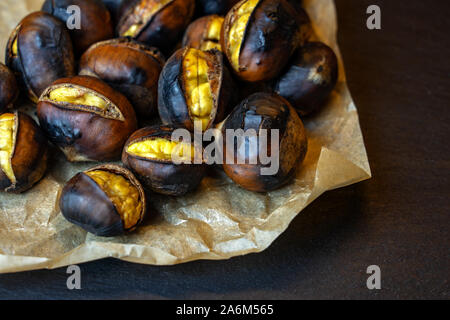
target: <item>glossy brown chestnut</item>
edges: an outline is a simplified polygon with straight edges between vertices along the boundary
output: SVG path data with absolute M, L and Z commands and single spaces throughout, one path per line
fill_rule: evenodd
M 175 52 L 166 64 L 160 76 L 158 90 L 158 111 L 163 123 L 179 127 L 184 127 L 193 132 L 196 121 L 200 122 L 203 130 L 210 128 L 214 123 L 222 120 L 228 106 L 233 104 L 235 92 L 233 82 L 223 62 L 222 54 L 216 50 L 204 52 L 193 48 L 184 48 Z
M 19 91 L 16 79 L 13 73 L 9 68 L 4 65 L 0 63 L 0 113 L 7 109 L 12 107 L 19 94 Z
M 120 159 L 121 151 L 127 139 L 137 128 L 137 122 L 135 113 L 129 101 L 121 94 L 99 79 L 85 76 L 77 76 L 70 78 L 64 78 L 56 81 L 43 92 L 38 104 L 37 113 L 41 126 L 51 141 L 63 151 L 69 161 L 107 161 Z
M 222 15 L 226 15 L 229 10 L 237 3 L 241 0 L 197 0 L 196 5 L 196 11 L 198 16 L 213 15 L 213 14 Z
M 224 122 L 222 128 L 224 139 L 224 170 L 231 179 L 245 189 L 257 192 L 267 192 L 280 188 L 291 180 L 295 175 L 296 169 L 305 157 L 307 150 L 307 141 L 306 132 L 300 119 L 295 111 L 286 100 L 276 94 L 262 93 L 257 93 L 252 95 L 238 105 Z M 264 149 L 260 145 L 254 154 L 258 153 L 257 161 L 252 163 L 249 156 L 252 152 L 251 139 L 244 139 L 244 145 L 237 146 L 237 139 L 228 142 L 226 129 L 241 129 L 248 134 L 249 130 L 254 129 L 258 139 L 258 143 L 263 143 L 260 139 L 262 129 L 267 129 L 267 152 L 269 156 L 274 157 L 278 155 L 278 170 L 275 174 L 263 175 L 261 169 L 270 167 L 273 163 L 268 165 L 262 164 L 260 151 Z M 273 130 L 279 130 L 279 146 L 272 145 L 272 138 Z M 229 162 L 225 159 L 235 159 Z M 239 162 L 238 159 L 242 159 L 246 161 Z
M 134 133 L 127 142 L 124 148 L 122 156 L 122 161 L 124 165 L 132 170 L 144 185 L 146 187 L 155 192 L 162 194 L 176 196 L 183 195 L 197 188 L 206 174 L 206 168 L 205 164 L 195 164 L 195 150 L 194 145 L 191 141 L 185 146 L 190 152 L 189 156 L 181 147 L 180 151 L 174 148 L 185 142 L 176 142 L 171 140 L 172 134 L 175 128 L 162 126 L 153 126 L 141 129 Z M 181 159 L 188 159 L 190 163 L 184 163 L 177 164 L 172 161 L 172 152 L 176 152 Z
M 300 115 L 307 115 L 313 112 L 322 106 L 336 85 L 338 77 L 338 63 L 337 58 L 333 50 L 325 44 L 318 42 L 311 42 L 302 47 L 296 54 L 290 67 L 278 78 L 274 81 L 273 90 L 288 100 Z
M 88 75 L 98 77 L 126 96 L 133 106 L 138 115 L 147 118 L 155 114 L 157 109 L 157 92 L 159 75 L 164 65 L 165 61 L 162 55 L 156 48 L 150 47 L 127 38 L 119 38 L 98 43 L 90 47 L 83 55 L 80 61 L 80 75 Z
M 6 65 L 18 75 L 22 85 L 26 88 L 29 97 L 33 102 L 37 102 L 43 91 L 54 81 L 61 78 L 75 75 L 75 64 L 71 39 L 65 26 L 61 21 L 49 14 L 44 12 L 33 12 L 22 20 L 15 29 L 9 39 L 6 50 Z
M 114 31 L 112 19 L 110 13 L 101 0 L 46 0 L 42 7 L 42 11 L 49 13 L 62 21 L 65 25 L 69 26 L 70 22 L 74 24 L 74 28 L 69 28 L 69 33 L 71 37 L 74 49 L 74 53 L 78 57 L 93 44 L 97 42 L 109 39 L 114 37 Z M 74 16 L 78 12 L 69 10 L 70 6 L 78 6 L 80 16 L 79 18 L 80 28 L 76 28 Z
M 75 175 L 71 180 L 67 182 L 62 191 L 60 199 L 60 208 L 63 215 L 68 221 L 95 235 L 100 236 L 109 237 L 116 236 L 133 231 L 142 222 L 147 210 L 146 197 L 141 184 L 130 171 L 122 167 L 115 165 L 101 165 Z
M 222 30 L 221 41 L 222 49 L 226 55 L 235 73 L 242 79 L 250 82 L 265 81 L 276 77 L 286 65 L 294 51 L 307 40 L 311 32 L 310 20 L 304 11 L 300 14 L 285 0 L 244 0 L 235 5 L 226 16 Z
M 47 141 L 42 131 L 32 118 L 24 113 L 18 112 L 13 113 L 5 113 L 0 115 L 0 191 L 15 193 L 20 193 L 29 189 L 39 181 L 44 175 L 47 167 L 48 149 Z
M 137 40 L 159 48 L 166 53 L 175 45 L 193 16 L 195 5 L 195 0 L 135 0 L 124 3 L 121 12 L 121 17 L 118 23 L 117 32 L 120 37 L 131 37 Z
M 220 16 L 216 15 L 210 15 L 198 19 L 191 23 L 187 29 L 184 35 L 182 45 L 184 47 L 189 47 L 205 51 L 213 49 L 221 50 L 220 41 L 221 29 L 223 24 L 224 18 Z

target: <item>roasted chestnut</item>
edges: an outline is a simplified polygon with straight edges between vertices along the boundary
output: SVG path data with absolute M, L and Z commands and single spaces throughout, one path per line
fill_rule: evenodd
M 64 78 L 56 81 L 43 92 L 38 104 L 37 113 L 41 126 L 51 141 L 63 151 L 69 161 L 107 161 L 120 159 L 121 151 L 127 139 L 137 128 L 137 122 L 135 113 L 129 101 L 121 94 L 99 79 L 85 76 L 77 76 L 70 78 Z
M 166 64 L 160 76 L 158 88 L 158 111 L 163 123 L 179 127 L 184 127 L 193 132 L 195 123 L 200 122 L 203 131 L 209 128 L 216 122 L 221 121 L 227 108 L 232 102 L 234 92 L 232 80 L 223 62 L 222 54 L 216 50 L 206 52 L 191 48 L 184 48 L 175 52 Z
M 276 94 L 262 93 L 256 93 L 241 102 L 224 122 L 221 129 L 224 137 L 224 171 L 232 180 L 247 190 L 259 192 L 267 192 L 280 188 L 291 180 L 295 175 L 296 169 L 305 157 L 307 150 L 307 139 L 305 130 L 302 122 L 293 108 L 286 100 Z M 244 133 L 239 139 L 237 134 L 239 129 Z
M 223 17 L 216 15 L 210 15 L 198 19 L 191 23 L 187 29 L 183 38 L 182 47 L 189 47 L 205 51 L 213 49 L 221 50 L 220 41 L 221 30 L 224 19 Z
M 137 226 L 141 223 L 147 211 L 146 200 L 146 196 L 140 183 L 130 171 L 122 167 L 115 165 L 101 165 L 75 175 L 71 180 L 67 182 L 62 191 L 60 199 L 60 208 L 63 215 L 68 221 L 95 235 L 107 237 L 117 236 L 135 230 Z
M 120 37 L 131 37 L 137 40 L 159 48 L 166 53 L 175 45 L 178 39 L 192 18 L 195 7 L 195 0 L 135 0 L 124 3 L 121 12 L 121 17 L 118 23 L 117 32 Z
M 162 126 L 153 126 L 140 129 L 129 138 L 124 148 L 122 156 L 122 161 L 126 167 L 132 170 L 144 185 L 146 187 L 155 192 L 166 195 L 179 196 L 194 190 L 199 186 L 206 173 L 206 168 L 202 160 L 202 151 L 196 154 L 197 149 L 192 141 L 172 141 L 172 135 L 174 128 Z M 178 157 L 177 162 L 174 161 L 174 154 Z M 196 161 L 197 156 L 200 160 Z
M 75 55 L 78 57 L 93 44 L 97 42 L 109 39 L 114 37 L 114 29 L 111 14 L 101 0 L 46 0 L 42 7 L 42 11 L 45 11 L 63 21 L 68 28 L 72 41 Z M 74 16 L 78 12 L 69 10 L 71 6 L 77 6 L 79 9 L 79 26 L 76 26 Z M 70 26 L 69 22 L 71 22 L 75 25 Z
M 221 15 L 225 15 L 234 5 L 240 1 L 241 0 L 197 0 L 196 6 L 197 8 L 196 10 L 198 15 L 201 16 L 216 14 Z
M 19 75 L 22 85 L 26 87 L 29 97 L 33 102 L 37 102 L 40 96 L 47 86 L 57 79 L 75 75 L 75 64 L 71 39 L 65 26 L 61 21 L 49 14 L 44 12 L 35 12 L 24 18 L 15 29 L 9 39 L 6 50 L 6 65 Z
M 121 6 L 124 2 L 129 1 L 127 0 L 102 0 L 103 4 L 106 6 L 110 13 L 113 21 L 113 25 L 115 26 L 117 22 L 118 19 Z
M 338 77 L 338 63 L 337 58 L 333 50 L 325 44 L 318 42 L 311 42 L 302 47 L 295 56 L 291 66 L 286 71 L 286 72 L 276 79 L 273 84 L 273 90 L 288 100 L 300 115 L 307 115 L 318 109 L 326 100 L 336 85 Z
M 83 55 L 80 62 L 80 74 L 98 77 L 126 96 L 133 106 L 138 115 L 147 118 L 155 114 L 157 109 L 157 91 L 159 75 L 164 65 L 165 61 L 160 52 L 155 48 L 149 47 L 127 38 L 119 38 L 98 43 L 92 46 Z
M 18 112 L 13 113 L 5 113 L 0 115 L 0 191 L 15 193 L 20 193 L 29 189 L 40 180 L 44 175 L 47 167 L 48 149 L 47 141 L 42 131 L 32 118 L 24 113 Z
M 226 55 L 235 73 L 243 80 L 252 82 L 269 80 L 277 76 L 286 65 L 294 51 L 307 40 L 311 32 L 310 20 L 305 12 L 299 13 L 285 0 L 245 0 L 235 5 L 226 16 L 222 30 L 221 41 L 222 49 Z
M 302 5 L 303 5 L 303 1 L 301 0 L 287 0 L 296 10 L 300 12 L 301 11 L 303 10 Z
M 16 79 L 13 73 L 9 68 L 4 65 L 0 63 L 0 113 L 7 108 L 11 108 L 18 96 L 19 95 L 19 91 Z

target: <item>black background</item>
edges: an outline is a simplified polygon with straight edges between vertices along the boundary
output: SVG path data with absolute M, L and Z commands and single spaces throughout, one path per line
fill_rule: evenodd
M 344 59 L 350 89 L 359 111 L 361 124 L 374 177 L 370 180 L 353 186 L 326 193 L 301 213 L 271 247 L 262 253 L 239 257 L 226 261 L 199 261 L 171 267 L 154 267 L 107 259 L 81 265 L 83 290 L 68 290 L 66 268 L 0 275 L 0 298 L 7 299 L 17 298 L 86 299 L 100 298 L 199 299 L 366 299 L 428 298 L 449 299 L 450 244 L 450 154 L 449 150 L 450 46 L 448 33 L 450 29 L 450 1 L 396 0 L 336 0 L 339 19 L 339 43 Z M 372 4 L 380 5 L 382 12 L 382 30 L 372 32 L 366 28 L 366 8 Z M 382 273 L 382 290 L 371 291 L 366 288 L 366 270 L 369 265 L 379 265 Z

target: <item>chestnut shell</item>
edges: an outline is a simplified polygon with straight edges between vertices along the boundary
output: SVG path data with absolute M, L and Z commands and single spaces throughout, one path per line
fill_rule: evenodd
M 67 23 L 74 13 L 66 10 L 73 5 L 80 7 L 80 23 L 81 29 L 76 29 L 69 30 L 73 45 L 75 55 L 78 57 L 94 43 L 108 39 L 113 38 L 114 34 L 113 24 L 110 12 L 108 10 L 101 0 L 46 0 L 42 6 L 42 10 L 60 19 L 63 23 L 67 25 Z
M 12 71 L 7 67 L 4 64 L 0 63 L 0 113 L 6 109 L 12 107 L 17 98 L 19 94 L 19 90 L 17 82 L 15 77 Z
M 224 139 L 224 160 L 231 156 L 230 152 L 234 153 L 234 163 L 230 164 L 225 161 L 223 167 L 226 174 L 236 183 L 248 190 L 258 192 L 266 192 L 275 190 L 283 186 L 293 179 L 298 165 L 304 160 L 307 150 L 307 141 L 306 132 L 302 122 L 293 108 L 285 99 L 275 94 L 263 93 L 256 93 L 241 102 L 224 122 L 222 128 Z M 248 149 L 242 147 L 238 149 L 235 141 L 227 141 L 226 129 L 243 130 L 255 129 L 259 137 L 260 129 L 268 129 L 267 141 L 270 152 L 279 152 L 279 171 L 273 175 L 261 175 L 261 169 L 268 166 L 263 165 L 258 157 L 257 164 L 250 164 L 247 153 L 243 158 L 247 161 L 243 164 L 238 164 L 237 159 L 239 151 Z M 279 150 L 274 149 L 270 144 L 271 133 L 274 129 L 279 130 Z M 248 139 L 244 145 L 249 146 Z
M 100 42 L 92 46 L 85 52 L 81 58 L 79 67 L 81 75 L 89 75 L 97 77 L 103 80 L 112 87 L 125 95 L 132 104 L 137 114 L 145 118 L 149 118 L 155 114 L 157 109 L 157 92 L 159 75 L 165 63 L 164 58 L 158 49 L 148 46 L 127 38 L 121 38 Z
M 215 14 L 221 15 L 225 15 L 234 5 L 240 1 L 241 0 L 197 0 L 196 5 L 196 11 L 198 16 L 203 16 Z
M 173 131 L 176 128 L 164 126 L 152 126 L 143 128 L 137 131 L 130 137 L 125 145 L 122 156 L 122 161 L 124 165 L 136 174 L 145 187 L 157 193 L 174 196 L 180 196 L 195 190 L 200 184 L 206 173 L 207 168 L 205 164 L 175 164 L 170 161 L 158 160 L 154 160 L 133 155 L 127 152 L 128 147 L 132 144 L 152 137 L 164 138 L 170 140 Z
M 62 191 L 59 203 L 62 214 L 68 221 L 95 235 L 106 237 L 118 236 L 134 230 L 142 221 L 147 211 L 146 196 L 140 183 L 128 169 L 115 165 L 101 165 L 77 174 L 70 180 L 65 185 Z M 101 170 L 121 175 L 129 181 L 136 187 L 140 195 L 142 203 L 142 210 L 140 218 L 136 224 L 129 229 L 125 229 L 124 224 L 119 213 L 111 200 L 103 190 L 98 186 L 96 182 L 85 173 L 90 171 Z
M 219 15 L 208 15 L 210 16 L 205 16 L 198 19 L 192 22 L 188 27 L 183 37 L 182 43 L 182 47 L 189 47 L 201 50 L 202 44 L 207 40 L 213 40 L 211 39 L 207 39 L 208 28 L 212 20 L 219 18 Z
M 20 112 L 15 112 L 16 130 L 16 141 L 11 161 L 13 171 L 17 182 L 13 185 L 4 172 L 0 168 L 0 190 L 12 193 L 21 193 L 26 191 L 32 187 L 43 178 L 47 168 L 48 150 L 48 143 L 41 129 L 31 117 L 24 113 Z
M 285 0 L 259 0 L 248 21 L 242 42 L 239 57 L 239 67 L 238 71 L 233 65 L 233 70 L 237 76 L 243 80 L 251 82 L 266 81 L 276 77 L 287 64 L 291 56 L 298 47 L 305 43 L 311 33 L 311 27 L 309 18 L 305 11 L 298 12 Z M 221 43 L 222 49 L 226 55 L 229 61 L 231 61 L 232 55 L 229 42 L 229 33 L 232 25 L 237 18 L 237 12 L 240 7 L 246 1 L 242 1 L 233 7 L 226 16 L 222 30 Z
M 185 88 L 183 76 L 183 60 L 185 55 L 189 48 L 182 48 L 177 51 L 169 58 L 160 75 L 158 87 L 158 109 L 161 120 L 165 124 L 177 127 L 184 127 L 191 131 L 194 131 L 194 124 L 191 118 L 189 108 L 186 101 Z M 213 110 L 216 114 L 209 126 L 210 127 L 215 123 L 222 121 L 230 105 L 233 105 L 236 94 L 236 90 L 232 78 L 223 62 L 222 54 L 216 50 L 206 52 L 215 67 L 214 73 L 216 73 L 218 78 L 218 85 L 220 86 L 218 95 L 214 94 L 215 110 Z M 215 92 L 214 87 L 211 91 Z
M 315 111 L 322 106 L 336 85 L 338 78 L 338 60 L 333 50 L 325 44 L 318 42 L 310 42 L 301 48 L 296 54 L 290 67 L 279 77 L 274 82 L 272 86 L 274 91 L 285 98 L 290 102 L 300 115 L 307 115 Z
M 21 81 L 21 85 L 26 87 L 30 99 L 36 102 L 46 87 L 56 80 L 61 78 L 75 75 L 75 63 L 72 44 L 69 34 L 65 26 L 61 21 L 49 14 L 44 12 L 34 12 L 24 18 L 18 25 L 10 37 L 7 45 L 5 58 L 7 66 L 16 73 Z M 13 44 L 16 37 L 18 46 L 18 55 L 14 56 L 12 49 Z
M 78 76 L 70 78 L 64 78 L 56 81 L 43 93 L 37 108 L 37 113 L 41 126 L 51 142 L 63 150 L 69 161 L 110 161 L 120 159 L 122 148 L 128 138 L 137 128 L 137 119 L 133 108 L 128 100 L 120 93 L 116 91 L 100 79 L 86 76 Z M 61 85 L 74 85 L 83 87 L 98 93 L 105 97 L 119 109 L 123 116 L 123 121 L 104 117 L 92 112 L 71 109 L 70 104 L 64 106 L 58 105 L 46 99 L 45 95 L 52 87 Z

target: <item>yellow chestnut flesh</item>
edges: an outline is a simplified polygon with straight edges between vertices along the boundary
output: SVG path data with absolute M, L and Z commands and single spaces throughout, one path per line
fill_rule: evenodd
M 133 12 L 136 16 L 140 16 L 142 18 L 140 23 L 132 25 L 126 32 L 121 35 L 124 37 L 136 37 L 140 31 L 141 27 L 145 25 L 155 14 L 168 4 L 174 0 L 142 0 L 139 5 L 136 6 Z
M 158 160 L 171 160 L 174 153 L 178 155 L 179 159 L 182 160 L 194 159 L 194 146 L 162 138 L 155 138 L 136 142 L 130 145 L 127 150 L 129 154 L 141 157 Z
M 17 36 L 14 40 L 12 47 L 12 53 L 15 58 L 18 54 L 18 40 Z
M 17 181 L 16 180 L 12 167 L 11 160 L 14 149 L 15 141 L 15 115 L 10 113 L 6 113 L 0 116 L 0 167 L 1 169 L 13 184 Z
M 87 175 L 94 180 L 97 184 L 107 195 L 114 205 L 124 224 L 124 228 L 128 229 L 136 225 L 140 218 L 142 210 L 142 205 L 139 192 L 137 188 L 121 175 L 101 170 L 86 172 Z
M 241 49 L 244 38 L 247 25 L 252 13 L 259 2 L 259 0 L 249 0 L 241 5 L 239 9 L 237 10 L 236 15 L 238 18 L 233 24 L 229 32 L 229 38 L 231 57 L 231 62 L 235 70 L 239 70 L 240 66 L 239 60 L 240 54 Z
M 186 54 L 183 61 L 183 68 L 186 79 L 186 98 L 190 111 L 191 116 L 194 121 L 201 121 L 203 130 L 205 131 L 210 121 L 210 116 L 213 108 L 214 102 L 208 75 L 209 68 L 206 59 L 205 53 L 199 50 L 193 49 L 189 49 Z
M 224 21 L 224 17 L 217 17 L 213 19 L 212 19 L 208 27 L 206 38 L 207 39 L 201 46 L 201 50 L 208 51 L 206 50 L 216 49 L 220 51 L 221 51 L 220 41 L 221 29 Z
M 93 106 L 97 107 L 101 109 L 107 109 L 107 102 L 102 98 L 92 93 L 86 91 L 80 88 L 70 87 L 61 87 L 50 91 L 49 96 L 50 100 L 57 102 L 62 102 L 86 106 Z

